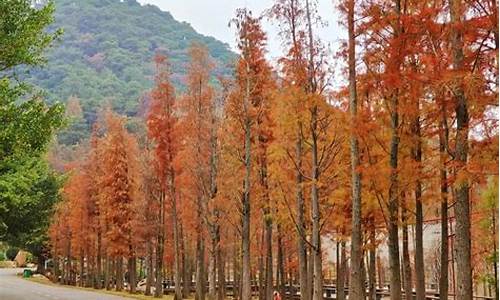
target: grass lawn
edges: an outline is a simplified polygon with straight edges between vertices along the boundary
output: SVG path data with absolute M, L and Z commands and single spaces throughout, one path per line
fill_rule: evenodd
M 25 279 L 34 282 L 43 284 L 70 288 L 95 292 L 119 296 L 132 299 L 156 299 L 151 296 L 147 296 L 143 294 L 137 293 L 139 294 L 131 294 L 125 291 L 119 292 L 111 290 L 80 287 L 69 285 L 62 285 L 51 282 L 50 280 L 43 276 L 37 276 L 35 277 L 23 278 Z M 173 295 L 165 295 L 162 299 L 173 300 Z

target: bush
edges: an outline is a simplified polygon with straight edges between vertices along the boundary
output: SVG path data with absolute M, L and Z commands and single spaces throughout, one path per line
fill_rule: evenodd
M 33 254 L 32 254 L 28 252 L 26 256 L 26 263 L 34 263 L 34 258 Z
M 7 249 L 6 253 L 6 257 L 10 260 L 14 260 L 16 256 L 19 251 L 19 248 L 15 247 L 10 247 L 12 248 Z

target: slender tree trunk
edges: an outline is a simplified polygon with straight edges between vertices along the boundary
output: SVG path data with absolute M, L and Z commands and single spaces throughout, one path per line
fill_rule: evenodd
M 105 259 L 105 272 L 104 276 L 105 282 L 105 286 L 106 290 L 110 290 L 111 288 L 111 282 L 112 278 L 111 269 L 111 259 L 109 255 L 107 255 Z
M 402 232 L 402 245 L 403 273 L 404 283 L 405 299 L 409 300 L 413 299 L 411 271 L 411 266 L 409 250 L 409 241 L 408 232 L 407 217 L 407 213 L 406 209 L 407 209 L 405 196 L 403 194 L 403 206 L 401 210 Z
M 123 258 L 122 256 L 118 256 L 115 261 L 116 265 L 116 288 L 115 286 L 116 291 L 122 291 L 123 289 Z
M 67 269 L 66 274 L 66 284 L 71 285 L 72 283 L 72 271 L 71 244 L 71 234 L 69 237 L 69 240 L 67 248 L 67 260 L 66 265 Z
M 470 219 L 469 187 L 467 179 L 461 179 L 454 183 L 454 188 L 456 196 L 455 212 L 456 222 L 456 244 L 455 249 L 457 258 L 457 289 L 456 294 L 458 300 L 472 300 L 472 285 L 471 246 Z M 468 112 L 468 105 L 462 85 L 463 80 L 461 77 L 453 90 L 453 99 L 455 103 L 456 122 L 457 122 L 456 130 L 455 153 L 454 161 L 458 169 L 457 173 L 461 173 L 467 164 L 468 148 L 469 119 Z M 453 70 L 459 71 L 463 71 L 464 60 L 462 34 L 460 27 L 462 24 L 462 0 L 450 0 L 451 40 Z
M 183 233 L 183 227 L 181 223 L 180 225 L 180 241 L 182 260 L 183 283 L 183 288 L 182 290 L 183 298 L 188 298 L 190 294 L 191 288 L 191 274 L 188 270 L 188 259 L 186 251 L 187 251 L 185 244 L 185 241 Z
M 216 294 L 217 289 L 216 285 L 217 269 L 217 243 L 215 233 L 211 233 L 211 248 L 209 252 L 210 257 L 209 258 L 209 267 L 208 274 L 209 288 L 208 299 L 211 300 L 215 300 L 217 295 Z M 215 230 L 212 225 L 211 227 L 211 231 Z
M 494 282 L 495 293 L 494 298 L 498 300 L 499 296 L 498 277 L 498 268 L 497 255 L 498 257 L 497 248 L 496 237 L 498 236 L 497 233 L 497 226 L 496 215 L 497 211 L 494 207 L 491 211 L 491 216 L 492 224 L 491 228 L 492 234 L 491 238 L 493 242 L 493 252 L 495 256 L 492 264 L 494 276 L 495 281 Z
M 147 259 L 146 267 L 147 269 L 145 293 L 147 296 L 151 295 L 151 288 L 153 281 L 153 274 L 154 270 L 153 263 L 153 244 L 151 239 L 149 239 L 147 243 L 147 255 L 146 259 Z
M 235 299 L 241 299 L 241 263 L 239 259 L 241 255 L 238 248 L 236 244 L 235 243 L 233 254 L 233 295 Z
M 380 256 L 377 256 L 376 260 L 378 273 L 378 287 L 382 289 L 383 287 L 384 289 L 385 279 L 384 272 L 382 262 Z
M 215 300 L 217 298 L 224 297 L 224 285 L 223 281 L 224 273 L 224 265 L 222 261 L 220 245 L 220 236 L 219 213 L 218 207 L 211 209 L 211 221 L 209 224 L 212 237 L 211 239 L 212 243 L 211 260 L 212 266 L 210 269 L 210 274 L 209 279 L 210 283 L 209 294 L 211 300 Z M 211 109 L 210 145 L 210 203 L 214 202 L 217 194 L 218 154 L 217 139 L 218 141 L 217 130 L 217 121 L 216 106 L 213 102 Z M 217 288 L 217 276 L 219 284 Z
M 448 300 L 449 286 L 449 280 L 448 276 L 449 270 L 449 241 L 448 218 L 448 188 L 446 163 L 447 155 L 446 151 L 447 135 L 445 132 L 446 127 L 445 109 L 444 104 L 441 104 L 442 114 L 442 118 L 440 124 L 439 142 L 440 162 L 440 192 L 441 206 L 440 210 L 441 226 L 441 237 L 440 260 L 440 266 L 439 289 L 440 300 Z
M 360 300 L 364 298 L 364 281 L 361 274 L 362 252 L 361 203 L 361 176 L 359 170 L 359 149 L 358 140 L 354 130 L 356 126 L 357 110 L 356 68 L 355 45 L 354 13 L 355 1 L 350 0 L 347 5 L 348 7 L 347 15 L 348 23 L 348 55 L 349 77 L 349 102 L 351 122 L 350 152 L 351 158 L 351 180 L 352 192 L 351 196 L 352 204 L 352 222 L 351 245 L 351 263 L 350 274 L 349 299 Z
M 85 258 L 83 250 L 81 250 L 80 257 L 80 268 L 79 272 L 80 278 L 78 284 L 80 287 L 84 287 L 84 282 L 85 282 L 84 278 L 85 270 L 85 261 L 84 263 Z
M 368 272 L 369 292 L 368 299 L 371 300 L 376 300 L 376 233 L 374 224 L 372 225 L 370 229 L 369 236 L 370 234 L 370 242 L 371 246 L 368 252 L 369 259 L 368 268 L 369 268 Z M 371 221 L 374 222 L 374 220 Z
M 224 300 L 225 296 L 225 259 L 222 252 L 220 245 L 220 236 L 219 236 L 217 241 L 217 245 L 218 245 L 216 250 L 217 260 L 217 277 L 218 281 L 217 296 L 217 300 Z
M 311 246 L 313 240 L 309 239 L 309 244 L 307 248 L 308 249 L 307 253 L 308 257 L 308 263 L 307 267 L 308 267 L 307 273 L 308 271 L 307 278 L 307 286 L 308 298 L 312 300 L 313 295 L 314 283 L 314 251 L 311 249 L 310 244 Z
M 59 265 L 60 261 L 59 260 L 59 256 L 57 250 L 57 240 L 54 247 L 54 251 L 53 258 L 54 256 L 53 269 L 53 275 L 52 282 L 57 283 L 59 280 L 60 272 Z
M 174 191 L 172 198 L 172 216 L 174 236 L 174 264 L 175 268 L 174 273 L 175 291 L 174 300 L 179 300 L 183 298 L 182 292 L 181 281 L 182 276 L 181 263 L 180 242 L 179 233 L 179 229 L 177 209 L 177 198 Z
M 246 87 L 244 101 L 244 111 L 245 115 L 244 126 L 244 147 L 245 151 L 244 158 L 245 173 L 244 180 L 244 188 L 242 206 L 242 300 L 250 300 L 252 296 L 251 289 L 250 266 L 250 225 L 251 209 L 250 200 L 251 178 L 251 122 L 249 112 L 250 98 L 250 83 L 248 78 L 246 81 Z M 248 63 L 246 69 L 247 74 L 250 74 Z
M 440 295 L 440 300 L 448 300 L 449 281 L 448 277 L 449 267 L 449 252 L 448 229 L 448 218 L 447 183 L 447 175 L 443 165 L 442 164 L 441 175 L 441 236 L 440 265 L 439 291 Z
M 313 300 L 323 300 L 323 286 L 322 263 L 321 235 L 320 234 L 320 215 L 318 183 L 319 179 L 319 171 L 318 152 L 317 137 L 316 133 L 317 129 L 317 107 L 314 107 L 312 113 L 312 123 L 311 127 L 312 141 L 312 182 L 311 186 L 312 226 L 312 246 L 311 250 L 312 252 L 313 274 Z
M 399 137 L 397 132 L 399 123 L 398 120 L 399 117 L 397 111 L 397 97 L 393 95 L 393 111 L 391 114 L 391 122 L 392 132 L 390 161 L 391 173 L 390 178 L 389 201 L 389 211 L 388 238 L 389 258 L 390 280 L 391 300 L 401 300 L 401 279 L 400 274 L 399 251 L 398 222 L 399 198 L 397 166 L 398 168 L 398 159 Z
M 259 254 L 258 261 L 258 290 L 259 300 L 265 300 L 265 281 L 264 260 L 264 254 L 265 234 L 265 229 L 263 228 L 260 235 L 261 236 L 260 241 L 260 243 L 258 243 Z
M 390 171 L 391 169 L 390 179 L 388 213 L 389 214 L 388 235 L 389 260 L 390 280 L 390 296 L 391 300 L 401 300 L 401 282 L 400 265 L 398 224 L 399 196 L 399 182 L 398 169 L 399 136 L 398 132 L 399 118 L 398 90 L 394 90 L 391 96 L 391 132 L 390 155 Z M 401 9 L 400 0 L 395 0 L 395 8 L 397 16 L 397 23 L 395 27 L 395 38 L 398 38 L 401 31 L 400 19 Z M 400 64 L 393 65 L 394 71 L 399 72 Z
M 345 280 L 346 264 L 346 260 L 345 241 L 341 240 L 343 241 L 337 242 L 337 265 L 336 284 L 337 288 L 336 295 L 337 295 L 336 299 L 339 300 L 345 300 Z
M 157 236 L 156 252 L 155 259 L 156 257 L 155 268 L 155 283 L 154 298 L 161 298 L 163 295 L 163 262 L 164 250 L 165 228 L 165 205 L 164 201 L 166 196 L 162 193 L 160 196 L 160 203 L 159 222 L 159 226 Z
M 285 260 L 285 256 L 284 249 L 282 232 L 281 225 L 277 223 L 277 241 L 278 245 L 277 258 L 276 283 L 277 281 L 278 290 L 282 298 L 286 297 L 285 296 L 285 286 L 286 278 L 284 262 Z
M 273 300 L 273 266 L 272 243 L 272 220 L 270 216 L 267 216 L 265 223 L 265 245 L 266 249 L 265 254 L 266 252 L 265 259 L 265 290 L 266 300 Z
M 266 206 L 263 210 L 264 216 L 264 245 L 265 249 L 264 253 L 265 267 L 265 273 L 264 288 L 265 300 L 273 300 L 273 266 L 272 243 L 273 219 L 272 219 L 270 207 L 270 200 L 268 192 L 267 171 L 267 162 L 266 153 L 264 153 L 261 164 L 261 184 L 264 190 L 265 196 Z
M 415 107 L 416 115 L 412 125 L 412 129 L 415 141 L 415 144 L 412 150 L 412 155 L 414 160 L 418 165 L 418 171 L 419 169 L 418 177 L 415 183 L 415 208 L 416 212 L 415 219 L 415 255 L 414 259 L 415 263 L 416 285 L 416 300 L 425 300 L 425 274 L 424 261 L 423 238 L 423 214 L 422 191 L 422 184 L 420 178 L 422 155 L 421 135 L 420 114 L 420 105 L 418 99 L 415 102 Z
M 201 221 L 200 221 L 199 227 L 197 230 L 196 257 L 196 285 L 195 300 L 205 300 L 205 287 L 206 283 L 205 278 L 205 260 L 204 262 L 205 254 L 205 243 L 202 230 Z M 200 208 L 198 216 L 199 218 L 203 218 L 203 213 Z M 200 198 L 198 201 L 202 201 Z
M 101 231 L 102 230 L 98 229 L 97 236 L 97 242 L 96 269 L 96 281 L 95 288 L 100 289 L 102 288 L 102 242 Z
M 388 240 L 389 256 L 390 284 L 391 300 L 401 300 L 401 283 L 399 255 L 398 219 L 399 202 L 398 177 L 397 171 L 398 163 L 398 157 L 399 139 L 398 132 L 399 116 L 397 112 L 397 97 L 393 95 L 393 111 L 391 114 L 391 124 L 392 132 L 390 161 L 391 173 L 390 178 L 389 201 L 388 209 L 389 208 Z
M 95 270 L 96 270 L 95 260 L 95 256 L 91 253 L 91 249 L 89 246 L 87 249 L 88 256 L 87 257 L 87 271 L 88 275 L 86 279 L 86 287 L 91 288 L 91 287 L 95 287 L 96 278 L 96 274 Z
M 312 221 L 311 244 L 311 258 L 310 263 L 313 264 L 309 267 L 313 270 L 312 277 L 312 300 L 323 300 L 323 283 L 320 227 L 321 218 L 319 204 L 319 190 L 318 186 L 320 171 L 318 152 L 318 108 L 315 104 L 311 110 L 310 132 L 312 139 L 312 143 L 311 152 L 312 156 L 311 167 L 311 213 Z M 308 39 L 308 53 L 309 57 L 308 66 L 308 78 L 309 84 L 308 91 L 311 93 L 316 93 L 317 85 L 315 75 L 314 59 L 315 55 L 312 22 L 310 5 L 309 0 L 305 0 L 305 4 L 307 21 Z
M 137 260 L 135 256 L 136 255 L 129 257 L 129 267 L 128 271 L 129 277 L 130 293 L 132 294 L 135 294 L 136 292 L 137 280 Z
M 297 130 L 296 153 L 297 166 L 296 175 L 296 194 L 297 216 L 297 227 L 298 232 L 297 245 L 299 265 L 299 278 L 300 294 L 301 300 L 310 300 L 309 294 L 307 254 L 305 240 L 306 236 L 305 229 L 305 210 L 303 192 L 302 187 L 303 183 L 302 168 L 303 144 L 301 132 L 302 128 L 302 124 L 299 121 Z

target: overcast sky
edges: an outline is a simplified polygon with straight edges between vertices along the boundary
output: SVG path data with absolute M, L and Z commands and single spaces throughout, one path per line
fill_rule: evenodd
M 248 7 L 257 16 L 272 5 L 273 0 L 164 0 L 137 0 L 142 4 L 146 3 L 158 6 L 161 10 L 168 11 L 172 14 L 174 18 L 180 21 L 185 21 L 191 24 L 196 31 L 208 36 L 212 36 L 220 40 L 229 44 L 234 50 L 235 42 L 235 35 L 234 28 L 229 28 L 228 25 L 229 20 L 234 17 L 236 8 Z M 343 33 L 347 30 L 343 30 L 339 24 L 338 14 L 337 14 L 332 0 L 319 0 L 319 12 L 324 21 L 328 22 L 327 26 L 319 31 L 320 36 L 326 44 L 330 44 L 333 51 L 337 51 L 339 38 L 344 38 Z M 269 55 L 271 59 L 278 57 L 282 50 L 279 40 L 277 39 L 276 26 L 266 21 L 264 24 L 264 28 L 268 34 L 269 39 L 268 44 Z

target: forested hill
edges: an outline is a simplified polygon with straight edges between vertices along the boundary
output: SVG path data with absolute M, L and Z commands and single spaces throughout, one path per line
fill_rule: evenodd
M 29 80 L 46 92 L 49 103 L 55 100 L 65 102 L 72 96 L 79 98 L 83 111 L 83 120 L 59 139 L 62 143 L 73 144 L 88 133 L 89 127 L 96 117 L 96 111 L 105 103 L 110 103 L 117 112 L 131 116 L 136 114 L 140 96 L 152 86 L 152 77 L 154 69 L 152 63 L 153 56 L 158 51 L 168 54 L 172 69 L 172 80 L 178 88 L 182 88 L 182 81 L 186 70 L 185 66 L 188 60 L 187 49 L 193 41 L 201 42 L 207 46 L 212 57 L 216 60 L 218 73 L 228 73 L 234 55 L 227 45 L 217 40 L 197 33 L 187 22 L 177 22 L 171 14 L 151 5 L 142 6 L 134 0 L 55 0 L 56 7 L 54 28 L 63 28 L 64 32 L 62 39 L 47 53 L 48 64 L 42 68 L 31 72 Z

